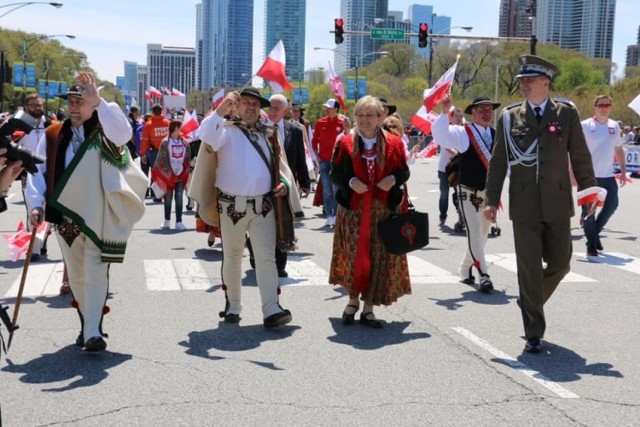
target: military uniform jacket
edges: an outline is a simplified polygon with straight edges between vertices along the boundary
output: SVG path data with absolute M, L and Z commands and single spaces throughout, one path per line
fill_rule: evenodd
M 509 214 L 511 220 L 527 222 L 554 222 L 572 217 L 575 212 L 569 170 L 569 162 L 572 167 L 579 190 L 596 185 L 590 153 L 585 140 L 577 109 L 567 102 L 549 99 L 545 108 L 541 122 L 538 124 L 535 114 L 526 100 L 521 104 L 513 104 L 505 108 L 498 121 L 496 137 L 487 178 L 487 190 L 488 206 L 498 206 L 505 178 L 510 168 L 509 203 Z

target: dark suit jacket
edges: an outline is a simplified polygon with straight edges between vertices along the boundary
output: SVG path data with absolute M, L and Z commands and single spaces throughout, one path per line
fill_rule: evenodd
M 310 180 L 306 163 L 304 139 L 302 129 L 299 128 L 285 120 L 284 122 L 284 136 L 285 134 L 284 146 L 287 157 L 287 161 L 294 176 L 301 188 L 310 189 Z
M 526 101 L 506 107 L 511 119 L 511 134 L 518 147 L 524 151 L 538 138 L 537 160 L 538 166 L 525 167 L 519 163 L 511 166 L 509 193 L 509 212 L 511 220 L 527 222 L 552 222 L 573 217 L 575 209 L 569 172 L 570 161 L 580 191 L 596 185 L 590 152 L 586 144 L 578 112 L 575 107 L 567 103 L 549 99 L 539 125 L 534 113 Z M 498 206 L 504 182 L 508 169 L 508 147 L 505 140 L 503 117 L 501 113 L 498 123 L 495 142 L 487 178 L 487 189 L 488 206 Z

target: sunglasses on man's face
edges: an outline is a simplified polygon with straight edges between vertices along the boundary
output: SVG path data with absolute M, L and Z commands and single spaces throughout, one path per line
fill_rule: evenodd
M 611 108 L 612 106 L 612 104 L 610 103 L 599 103 L 601 104 L 596 104 L 596 107 L 601 108 Z

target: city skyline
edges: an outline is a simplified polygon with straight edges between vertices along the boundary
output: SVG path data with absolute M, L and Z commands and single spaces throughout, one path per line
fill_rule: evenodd
M 17 11 L 0 21 L 3 27 L 41 34 L 59 34 L 64 27 L 64 32 L 76 35 L 76 40 L 58 39 L 63 45 L 85 52 L 91 65 L 101 79 L 115 81 L 115 77 L 123 74 L 124 60 L 145 64 L 147 43 L 196 48 L 196 5 L 199 1 L 184 2 L 178 5 L 162 0 L 156 2 L 157 6 L 152 9 L 122 0 L 113 0 L 106 6 L 96 1 L 66 0 L 60 10 L 48 10 L 47 5 L 34 5 Z M 305 70 L 327 66 L 328 61 L 334 62 L 334 54 L 329 51 L 313 51 L 313 47 L 335 48 L 332 35 L 333 19 L 340 16 L 340 0 L 328 0 L 324 2 L 308 2 L 306 19 Z M 452 2 L 439 0 L 428 2 L 437 14 L 451 17 L 452 26 L 473 26 L 472 36 L 498 36 L 500 0 L 478 0 L 462 8 Z M 617 76 L 624 68 L 627 45 L 636 43 L 638 26 L 634 18 L 636 10 L 633 0 L 618 0 L 615 21 L 613 60 L 618 66 Z M 256 0 L 254 5 L 252 70 L 253 74 L 260 67 L 266 55 L 264 45 L 265 29 L 264 24 L 265 0 Z M 415 0 L 388 0 L 388 9 L 402 11 L 406 19 L 409 5 L 419 3 Z M 99 10 L 101 19 L 95 21 L 86 17 Z M 451 34 L 466 34 L 463 30 L 454 30 Z M 124 16 L 122 11 L 130 12 Z

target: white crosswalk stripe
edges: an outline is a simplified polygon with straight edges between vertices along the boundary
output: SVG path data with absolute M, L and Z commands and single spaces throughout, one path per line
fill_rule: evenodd
M 221 283 L 220 270 L 220 261 L 212 268 L 207 261 L 196 259 L 158 259 L 143 261 L 146 290 L 154 291 L 206 290 Z M 32 297 L 57 295 L 62 282 L 63 262 L 31 263 L 23 293 L 23 297 Z M 288 259 L 287 268 L 290 277 L 279 279 L 280 284 L 285 287 L 324 286 L 328 284 L 328 266 L 321 266 L 307 256 L 291 254 Z M 458 275 L 414 255 L 408 255 L 408 262 L 411 281 L 413 285 L 460 283 Z M 585 253 L 574 253 L 574 257 L 581 260 L 588 259 L 591 263 L 623 270 L 630 273 L 640 275 L 640 259 L 625 253 L 602 253 L 597 257 L 586 258 Z M 517 273 L 515 253 L 487 254 L 487 260 L 493 268 L 498 267 L 514 273 Z M 599 280 L 572 271 L 563 279 L 564 283 L 593 283 Z M 243 285 L 255 285 L 255 274 L 251 269 L 246 256 L 241 267 L 244 272 Z M 18 275 L 4 296 L 6 298 L 16 298 L 21 280 Z M 579 267 L 581 263 L 573 263 L 572 268 Z

